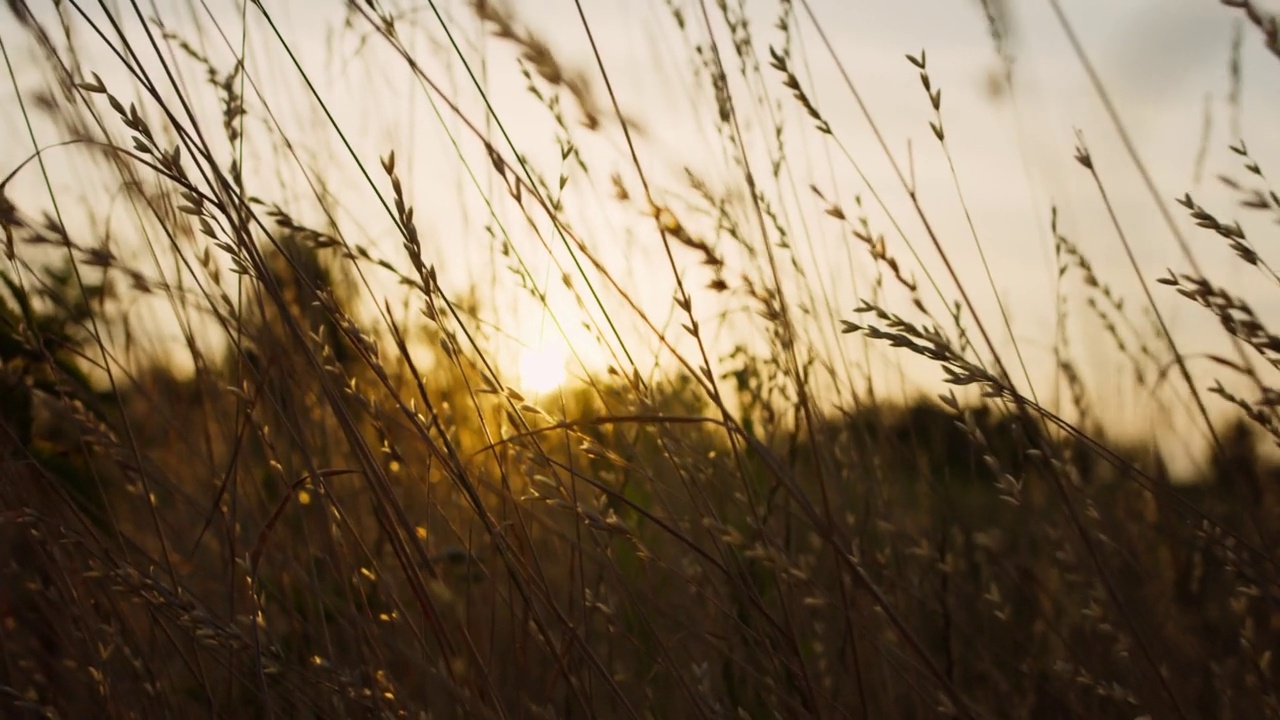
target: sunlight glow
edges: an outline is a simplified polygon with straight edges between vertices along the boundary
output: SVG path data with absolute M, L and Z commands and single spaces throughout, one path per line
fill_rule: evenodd
M 529 392 L 542 393 L 550 391 L 562 384 L 567 378 L 567 364 L 568 353 L 565 348 L 554 345 L 544 345 L 540 347 L 531 347 L 522 349 L 519 358 L 519 370 L 521 389 Z

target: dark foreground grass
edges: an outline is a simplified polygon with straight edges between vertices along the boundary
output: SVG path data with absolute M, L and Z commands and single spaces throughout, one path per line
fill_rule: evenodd
M 1052 218 L 1059 284 L 1052 378 L 1033 383 L 1004 306 L 969 301 L 997 284 L 978 228 L 966 227 L 981 279 L 961 277 L 915 191 L 912 168 L 895 164 L 884 187 L 867 183 L 866 205 L 897 192 L 902 209 L 856 207 L 825 180 L 798 177 L 803 138 L 820 142 L 825 160 L 861 177 L 860 156 L 889 150 L 877 133 L 856 149 L 820 108 L 802 68 L 815 56 L 838 62 L 807 3 L 781 2 L 766 46 L 737 4 L 665 3 L 672 44 L 689 44 L 707 127 L 735 174 L 725 191 L 689 170 L 679 203 L 661 203 L 639 118 L 620 111 L 604 62 L 573 69 L 510 8 L 483 0 L 413 13 L 369 1 L 349 4 L 347 32 L 381 48 L 434 104 L 459 146 L 442 171 L 479 188 L 490 215 L 468 230 L 493 277 L 459 293 L 444 275 L 462 245 L 435 239 L 440 204 L 416 213 L 401 138 L 389 138 L 379 164 L 355 151 L 331 104 L 315 105 L 316 136 L 286 131 L 288 113 L 319 95 L 308 74 L 289 75 L 298 96 L 273 100 L 241 60 L 263 51 L 285 68 L 298 60 L 269 3 L 251 2 L 230 15 L 190 6 L 207 31 L 188 38 L 136 3 L 91 8 L 70 0 L 42 9 L 11 1 L 3 45 L 19 119 L 62 138 L 31 150 L 0 188 L 45 187 L 22 204 L 0 191 L 5 253 L 0 296 L 0 715 L 7 717 L 667 717 L 1259 718 L 1280 716 L 1272 654 L 1280 628 L 1280 473 L 1258 448 L 1280 440 L 1279 340 L 1243 297 L 1203 276 L 1191 255 L 1178 273 L 1124 264 L 1100 272 Z M 1208 459 L 1177 484 L 1150 439 L 1116 441 L 1105 422 L 1123 398 L 1091 389 L 1082 354 L 1109 352 L 1166 413 L 1192 417 L 1185 445 L 1207 443 Z M 521 70 L 561 162 L 548 181 L 516 150 L 479 66 L 463 63 L 469 27 Z M 548 328 L 584 327 L 571 351 L 605 359 L 551 394 L 524 393 L 509 358 L 521 307 L 541 308 Z M 1211 364 L 1232 386 L 1194 376 L 1153 295 L 1174 290 L 1220 320 L 1225 339 Z M 616 247 L 575 229 L 574 187 L 660 250 L 638 279 Z M 1250 236 L 1185 196 L 1181 207 L 1253 272 L 1243 284 L 1278 282 Z M 325 173 L 273 178 L 267 147 L 302 166 L 359 162 L 368 201 L 358 205 Z M 928 97 L 931 126 L 961 205 L 965 197 L 925 52 L 908 58 Z M 864 281 L 851 306 L 821 267 L 836 263 L 813 239 L 829 231 L 844 239 Z M 1245 180 L 1226 179 L 1254 214 L 1280 215 L 1260 162 L 1239 142 Z M 921 361 L 947 381 L 918 396 L 870 369 L 875 355 L 893 371 Z M 482 101 L 470 108 L 419 50 L 418 36 L 433 38 Z M 625 170 L 601 177 L 581 144 L 609 137 Z M 1088 313 L 1108 342 L 1084 348 L 1066 332 L 1071 313 Z M 1082 138 L 1075 157 L 1109 209 L 1108 188 Z M 983 3 L 999 44 L 1010 30 L 1003 4 Z M 1250 4 L 1229 2 L 1272 41 L 1275 26 Z M 1108 284 L 1133 272 L 1150 292 L 1128 299 Z M 391 239 L 361 234 L 360 215 L 394 229 Z M 370 92 L 360 102 L 395 114 L 398 99 Z M 674 294 L 655 308 L 643 295 L 657 285 Z M 593 48 L 590 2 L 577 15 Z M 341 140 L 331 152 L 307 143 L 323 134 Z

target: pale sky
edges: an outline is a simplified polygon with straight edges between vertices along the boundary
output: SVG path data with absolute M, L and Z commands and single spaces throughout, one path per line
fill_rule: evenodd
M 1039 390 L 1050 369 L 1055 278 L 1048 208 L 1059 206 L 1061 229 L 1090 255 L 1099 274 L 1139 309 L 1144 301 L 1088 175 L 1072 159 L 1077 129 L 1082 131 L 1147 278 L 1188 269 L 1123 150 L 1046 0 L 1011 1 L 1016 92 L 997 102 L 986 94 L 987 76 L 998 64 L 978 0 L 813 1 L 811 6 L 900 163 L 905 164 L 909 142 L 922 203 L 993 333 L 1005 340 L 945 163 L 928 126 L 932 111 L 906 54 L 926 49 L 933 85 L 944 89 L 943 116 L 963 192 Z M 264 5 L 381 190 L 388 188 L 376 160 L 394 148 L 432 262 L 457 291 L 467 286 L 516 288 L 514 277 L 491 269 L 492 244 L 481 230 L 485 209 L 449 137 L 455 134 L 482 185 L 494 182 L 486 157 L 452 116 L 438 122 L 428 97 L 382 40 L 359 22 L 343 30 L 343 3 L 279 0 Z M 1230 44 L 1240 13 L 1211 0 L 1061 1 L 1162 194 L 1184 229 L 1191 226 L 1172 199 L 1187 191 L 1226 220 L 1241 219 L 1266 258 L 1269 223 L 1238 210 L 1213 176 L 1225 172 L 1242 178 L 1226 101 Z M 691 31 L 682 37 L 661 0 L 581 0 L 622 109 L 643 128 L 638 151 L 658 197 L 671 204 L 692 228 L 709 229 L 682 174 L 686 166 L 723 190 L 742 192 L 741 174 L 731 168 L 712 129 L 716 111 L 705 77 L 695 77 L 690 45 L 704 39 L 698 3 L 678 0 Z M 840 226 L 822 213 L 806 186 L 815 182 L 853 216 L 853 195 L 862 194 L 877 230 L 918 280 L 924 279 L 841 153 L 818 137 L 767 64 L 767 47 L 780 43 L 777 0 L 744 0 L 768 93 L 787 115 L 787 155 L 796 184 L 764 188 L 790 219 L 800 263 L 833 294 L 839 318 L 857 303 Z M 343 231 L 390 257 L 404 259 L 390 224 L 258 10 L 248 8 L 248 73 L 314 176 L 322 175 L 343 206 Z M 611 173 L 620 172 L 634 195 L 639 188 L 616 121 L 597 134 L 573 128 L 592 176 L 570 172 L 565 214 L 627 288 L 641 298 L 657 323 L 669 322 L 673 282 L 653 226 L 609 200 Z M 800 4 L 794 69 L 839 138 L 889 205 L 928 268 L 940 269 L 920 225 Z M 554 184 L 560 157 L 548 113 L 525 92 L 511 45 L 484 33 L 462 0 L 436 2 L 518 148 Z M 1241 131 L 1262 168 L 1280 168 L 1280 138 L 1272 130 L 1280 109 L 1280 60 L 1267 52 L 1255 27 L 1244 31 Z M 287 205 L 302 218 L 317 219 L 296 165 L 279 150 L 260 98 L 249 90 L 247 176 L 256 195 Z M 427 2 L 400 18 L 402 36 L 426 69 L 478 124 L 485 111 Z M 154 0 L 149 11 L 227 70 L 233 57 L 217 32 L 240 44 L 243 14 L 228 0 L 199 3 Z M 527 0 L 510 3 L 521 23 L 544 39 L 564 65 L 584 73 L 604 99 L 591 50 L 572 0 Z M 1187 231 L 1205 272 L 1254 301 L 1264 318 L 1280 309 L 1275 290 L 1238 262 L 1213 234 Z M 1096 343 L 1094 392 L 1101 398 L 1121 398 L 1114 416 L 1146 422 L 1154 406 L 1134 397 L 1125 379 L 1104 377 L 1120 364 L 1095 322 L 1071 329 L 1078 350 Z M 1221 336 L 1207 313 L 1163 287 L 1153 287 L 1186 353 L 1219 348 Z M 93 184 L 85 157 L 64 149 L 48 156 L 57 192 L 82 194 L 100 216 L 125 214 Z M 106 48 L 82 21 L 74 25 L 83 67 L 97 72 L 122 98 L 148 105 Z M 552 342 L 535 303 L 511 290 L 497 290 L 498 321 L 525 343 Z M 6 174 L 32 150 L 7 79 L 0 108 L 0 174 Z M 40 86 L 31 43 L 6 13 L 0 31 L 25 98 Z M 545 278 L 545 253 L 507 200 L 497 210 L 540 284 Z M 14 199 L 47 207 L 38 171 L 30 165 L 9 188 Z M 217 107 L 200 69 L 188 62 L 179 66 L 207 111 Z M 1208 99 L 1212 122 L 1203 179 L 1192 181 Z M 759 113 L 743 113 L 744 132 L 757 144 L 771 135 Z M 594 366 L 605 357 L 571 327 L 569 341 Z M 932 390 L 938 388 L 938 370 L 908 363 L 910 375 Z M 695 253 L 676 253 L 694 285 L 705 284 Z M 866 287 L 869 259 L 860 246 L 853 254 L 858 287 Z M 861 353 L 861 340 L 835 336 L 827 322 L 825 348 L 844 341 L 851 356 Z M 550 301 L 568 317 L 574 304 L 554 281 Z M 47 123 L 35 129 L 41 145 L 66 139 Z M 701 320 L 714 336 L 717 321 L 709 297 Z M 707 3 L 723 45 L 728 40 L 714 3 Z M 135 41 L 143 40 L 135 19 L 123 23 Z M 562 102 L 571 124 L 579 117 L 567 95 Z M 1087 314 L 1076 285 L 1075 317 Z M 215 115 L 205 128 L 219 132 Z

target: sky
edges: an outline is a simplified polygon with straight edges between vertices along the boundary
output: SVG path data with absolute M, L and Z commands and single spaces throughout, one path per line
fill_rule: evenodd
M 806 9 L 811 10 L 899 163 L 910 168 L 928 217 L 1004 353 L 1010 346 L 963 212 L 968 209 L 1033 379 L 1051 375 L 1056 277 L 1049 210 L 1058 207 L 1061 230 L 1088 254 L 1100 275 L 1138 309 L 1144 298 L 1095 186 L 1072 156 L 1083 136 L 1146 280 L 1187 267 L 1046 0 L 1007 2 L 1015 89 L 996 98 L 989 91 L 991 75 L 1000 65 L 978 0 L 817 0 L 796 4 L 796 70 L 839 142 L 839 148 L 817 135 L 766 64 L 763 87 L 785 118 L 789 182 L 776 198 L 780 212 L 806 231 L 794 246 L 798 261 L 832 298 L 838 317 L 848 318 L 870 276 L 865 252 L 848 253 L 848 237 L 806 190 L 811 182 L 848 211 L 860 195 L 890 251 L 907 261 L 913 248 L 935 272 L 941 265 Z M 318 219 L 305 178 L 322 179 L 342 210 L 341 227 L 389 257 L 401 257 L 392 222 L 363 178 L 351 151 L 387 190 L 376 161 L 392 149 L 424 235 L 425 254 L 454 289 L 514 287 L 484 229 L 496 180 L 484 154 L 367 25 L 350 20 L 341 3 L 285 0 L 264 3 L 274 28 L 253 5 L 244 10 L 228 0 L 151 0 L 143 13 L 196 44 L 224 70 L 243 42 L 250 87 L 246 176 L 260 195 Z M 1062 0 L 1061 4 L 1166 203 L 1185 230 L 1191 225 L 1172 200 L 1185 192 L 1256 233 L 1265 258 L 1266 220 L 1239 213 L 1215 174 L 1243 175 L 1229 148 L 1237 128 L 1264 169 L 1280 158 L 1280 137 L 1271 130 L 1280 109 L 1280 65 L 1252 26 L 1244 28 L 1240 113 L 1228 104 L 1230 48 L 1240 12 L 1209 0 Z M 744 196 L 742 179 L 713 130 L 716 108 L 705 77 L 695 73 L 691 47 L 705 40 L 700 5 L 692 0 L 583 0 L 581 5 L 620 106 L 634 124 L 641 163 L 656 195 L 694 227 L 711 231 L 683 175 L 689 169 L 723 192 Z M 472 120 L 495 131 L 495 116 L 518 151 L 553 182 L 563 163 L 548 111 L 526 92 L 512 45 L 487 33 L 461 0 L 406 5 L 398 20 L 406 46 Z M 613 172 L 638 193 L 638 177 L 617 121 L 607 118 L 601 131 L 572 130 L 591 175 L 571 171 L 564 195 L 567 218 L 657 322 L 681 331 L 671 311 L 673 281 L 661 244 L 636 207 L 628 214 L 607 198 Z M 585 76 L 599 98 L 607 97 L 579 11 L 573 0 L 525 0 L 508 4 L 520 23 L 546 42 L 563 65 Z M 0 132 L 0 174 L 9 174 L 32 150 L 15 92 L 29 99 L 45 78 L 26 35 L 8 13 L 0 19 L 0 36 L 17 80 L 3 83 Z M 1117 405 L 1105 412 L 1148 431 L 1157 402 L 1135 396 L 1099 325 L 1082 319 L 1072 326 L 1073 344 L 1086 352 L 1097 395 Z M 500 297 L 494 320 L 524 345 L 568 345 L 592 371 L 609 359 L 572 321 L 561 338 L 530 296 L 512 290 Z M 507 199 L 495 211 L 560 318 L 574 316 L 574 301 L 554 280 L 548 256 L 573 268 L 542 217 L 534 224 L 554 246 L 550 256 Z M 1187 233 L 1205 273 L 1251 299 L 1263 316 L 1280 308 L 1273 289 L 1235 259 L 1213 234 Z M 48 154 L 55 190 L 129 226 L 104 177 L 99 185 L 86 158 L 70 150 Z M 1222 335 L 1206 312 L 1159 286 L 1152 286 L 1184 353 L 1217 351 Z M 119 60 L 81 17 L 72 19 L 79 61 L 124 98 L 143 98 Z M 915 70 L 904 56 L 926 51 L 931 82 L 944 91 L 943 117 L 964 203 L 928 124 L 933 115 Z M 762 64 L 771 45 L 781 44 L 778 0 L 744 0 L 743 5 Z M 7 188 L 15 200 L 48 205 L 41 177 L 29 166 Z M 872 366 L 872 373 L 907 373 L 916 383 L 937 388 L 937 368 L 895 361 Z M 828 353 L 862 365 L 856 354 L 828 317 L 820 333 Z M 744 320 L 719 322 L 713 305 L 701 304 L 704 326 L 727 347 Z M 217 107 L 199 69 L 187 61 L 181 78 L 209 114 Z M 764 113 L 742 113 L 743 132 L 761 142 L 771 135 Z M 34 132 L 41 146 L 65 139 L 53 124 L 37 122 Z M 873 188 L 903 226 L 900 238 L 871 198 Z M 141 41 L 141 25 L 120 2 L 123 31 Z M 700 279 L 695 253 L 676 258 L 692 282 Z M 707 3 L 721 43 L 728 41 L 714 3 Z M 58 27 L 50 6 L 32 2 L 51 29 Z M 122 248 L 140 263 L 150 262 L 144 247 Z M 670 8 L 681 9 L 690 31 L 681 34 Z M 759 142 L 750 155 L 758 171 L 766 169 Z M 944 295 L 955 297 L 954 285 L 938 274 Z M 578 113 L 565 96 L 565 116 L 574 124 Z M 1207 111 L 1210 121 L 1203 161 L 1199 161 Z

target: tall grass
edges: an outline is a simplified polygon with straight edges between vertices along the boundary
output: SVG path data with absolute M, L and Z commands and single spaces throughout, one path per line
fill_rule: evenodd
M 1020 298 L 1000 293 L 1007 272 L 973 208 L 961 137 L 949 132 L 946 102 L 928 49 L 891 62 L 920 87 L 920 118 L 949 198 L 921 192 L 923 164 L 895 149 L 809 0 L 769 3 L 770 29 L 743 3 L 653 2 L 662 54 L 685 67 L 663 81 L 673 107 L 628 108 L 628 73 L 610 65 L 597 2 L 572 6 L 583 51 L 572 60 L 540 31 L 533 4 L 349 2 L 331 35 L 304 8 L 254 1 L 235 6 L 57 3 L 42 8 L 11 0 L 0 39 L 22 158 L 0 184 L 5 263 L 0 272 L 0 706 L 5 717 L 1160 717 L 1280 717 L 1272 655 L 1280 628 L 1280 477 L 1264 450 L 1280 440 L 1280 343 L 1256 301 L 1280 281 L 1254 231 L 1183 195 L 1160 240 L 1184 253 L 1173 269 L 1143 265 L 1105 162 L 1138 161 L 1140 190 L 1155 189 L 1138 157 L 1096 159 L 1083 134 L 1070 153 L 1112 226 L 1117 262 L 1097 266 L 1054 209 L 1042 222 L 1056 272 L 1046 351 L 1015 340 Z M 1112 420 L 1136 396 L 1186 436 L 1162 443 L 1206 448 L 1178 483 L 1153 437 L 1121 439 Z M 1255 219 L 1280 218 L 1262 162 L 1238 139 L 1239 170 L 1221 178 Z M 571 374 L 555 391 L 533 393 L 517 368 L 522 345 L 566 346 Z M 1001 67 L 991 81 L 1016 103 L 1008 6 L 982 2 Z M 1177 334 L 1166 299 L 1173 294 L 1222 328 L 1215 346 Z M 1206 275 L 1193 249 L 1215 241 L 1249 271 L 1226 281 Z M 1246 28 L 1236 45 L 1275 41 L 1275 23 L 1251 3 L 1230 1 Z M 1066 13 L 1049 2 L 1125 142 L 1124 128 Z M 719 159 L 712 169 L 672 159 L 674 127 Z M 1123 370 L 1126 396 L 1090 370 L 1099 359 Z M 940 224 L 933 202 L 958 208 L 958 227 Z M 337 95 L 317 57 L 351 86 Z

